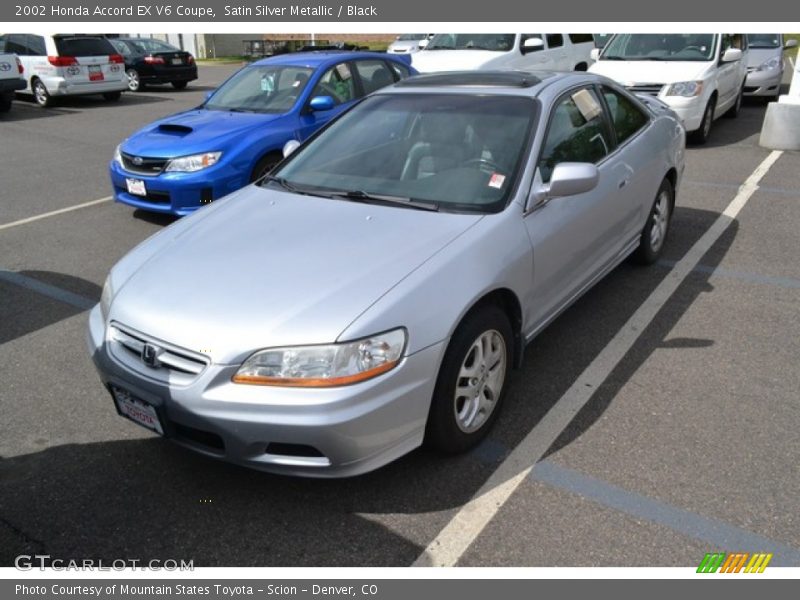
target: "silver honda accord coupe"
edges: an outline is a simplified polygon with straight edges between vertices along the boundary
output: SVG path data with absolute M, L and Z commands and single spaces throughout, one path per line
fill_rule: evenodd
M 590 73 L 508 72 L 441 73 L 409 79 L 372 94 L 296 149 L 267 177 L 171 225 L 133 249 L 110 272 L 99 304 L 91 311 L 87 337 L 91 355 L 120 415 L 203 454 L 257 469 L 306 476 L 350 476 L 376 469 L 424 443 L 453 454 L 478 444 L 499 414 L 511 367 L 520 365 L 524 348 L 555 317 L 627 257 L 647 265 L 662 254 L 684 166 L 685 133 L 676 116 L 657 99 L 633 96 L 612 81 Z

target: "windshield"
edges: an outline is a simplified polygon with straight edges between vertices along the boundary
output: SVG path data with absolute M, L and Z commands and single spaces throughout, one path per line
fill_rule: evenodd
M 604 60 L 681 61 L 711 61 L 715 55 L 715 34 L 617 34 L 607 43 L 601 56 Z
M 148 38 L 138 38 L 132 42 L 139 50 L 147 53 L 170 52 L 181 52 L 180 48 L 178 48 L 169 44 L 156 39 Z
M 290 110 L 304 90 L 313 72 L 311 68 L 290 66 L 250 66 L 241 70 L 222 85 L 205 104 L 204 108 L 210 110 L 221 110 L 270 113 L 282 113 Z
M 503 52 L 511 50 L 514 46 L 515 34 L 436 34 L 431 40 L 426 49 L 429 50 L 459 50 L 466 49 L 487 50 Z
M 780 34 L 763 34 L 759 33 L 755 34 L 747 34 L 749 42 L 749 47 L 754 48 L 778 48 L 782 46 L 780 38 Z
M 427 38 L 427 34 L 423 33 L 413 33 L 411 34 L 402 34 L 397 37 L 397 41 L 414 41 L 421 40 Z
M 433 205 L 441 210 L 483 212 L 496 212 L 504 207 L 516 181 L 538 105 L 532 98 L 515 96 L 427 94 L 373 95 L 348 112 L 295 154 L 274 174 L 284 186 L 323 196 L 348 194 L 352 196 L 379 195 Z

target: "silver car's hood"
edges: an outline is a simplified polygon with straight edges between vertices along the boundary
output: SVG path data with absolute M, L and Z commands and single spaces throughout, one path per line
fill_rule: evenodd
M 180 222 L 139 246 L 112 271 L 115 291 L 109 317 L 152 337 L 196 351 L 208 352 L 215 363 L 237 363 L 256 349 L 275 346 L 332 342 L 366 309 L 422 263 L 480 220 L 481 216 L 431 212 L 295 195 L 251 186 L 189 218 L 191 224 Z

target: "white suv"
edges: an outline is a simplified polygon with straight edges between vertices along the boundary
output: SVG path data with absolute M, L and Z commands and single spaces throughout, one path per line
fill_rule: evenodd
M 590 54 L 594 46 L 593 34 L 465 34 L 444 33 L 434 35 L 422 50 L 412 55 L 412 66 L 422 73 L 459 70 L 486 69 L 495 69 L 585 71 L 591 62 Z
M 108 101 L 118 100 L 123 90 L 127 89 L 124 60 L 105 37 L 67 34 L 7 34 L 0 36 L 4 41 L 5 51 L 18 54 L 24 68 L 26 83 L 25 91 L 32 94 L 39 105 L 45 107 L 50 105 L 54 96 L 101 94 Z
M 692 142 L 703 144 L 707 140 L 713 120 L 724 114 L 731 117 L 737 116 L 741 105 L 747 71 L 748 40 L 746 34 L 615 34 L 600 51 L 593 51 L 593 56 L 597 61 L 590 67 L 590 71 L 615 79 L 633 92 L 654 95 L 667 104 L 679 115 Z

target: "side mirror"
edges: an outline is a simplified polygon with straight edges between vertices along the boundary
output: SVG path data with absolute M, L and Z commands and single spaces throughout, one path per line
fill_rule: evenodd
M 532 192 L 528 208 L 547 200 L 558 197 L 572 196 L 589 192 L 597 186 L 599 179 L 599 173 L 597 167 L 590 163 L 576 163 L 564 162 L 556 165 L 551 175 L 550 182 L 546 184 L 539 184 Z
M 286 142 L 287 143 L 283 146 L 282 153 L 284 158 L 288 157 L 291 154 L 301 145 L 299 141 L 293 139 Z
M 592 48 L 590 52 L 590 57 L 593 61 L 597 61 L 599 60 L 600 52 L 600 48 Z
M 796 39 L 790 39 L 785 41 L 784 47 L 785 49 L 789 49 L 797 47 L 798 44 Z
M 309 104 L 309 108 L 313 111 L 327 111 L 333 109 L 335 105 L 334 99 L 330 96 L 316 96 L 312 98 Z
M 544 43 L 542 39 L 538 37 L 532 37 L 527 39 L 523 42 L 522 51 L 523 54 L 540 50 L 544 49 Z
M 742 51 L 737 48 L 728 48 L 722 56 L 721 61 L 725 63 L 730 62 L 734 62 L 742 59 Z
M 428 39 L 423 39 L 419 41 L 418 46 L 421 50 L 422 49 L 426 48 L 429 44 L 430 40 Z

